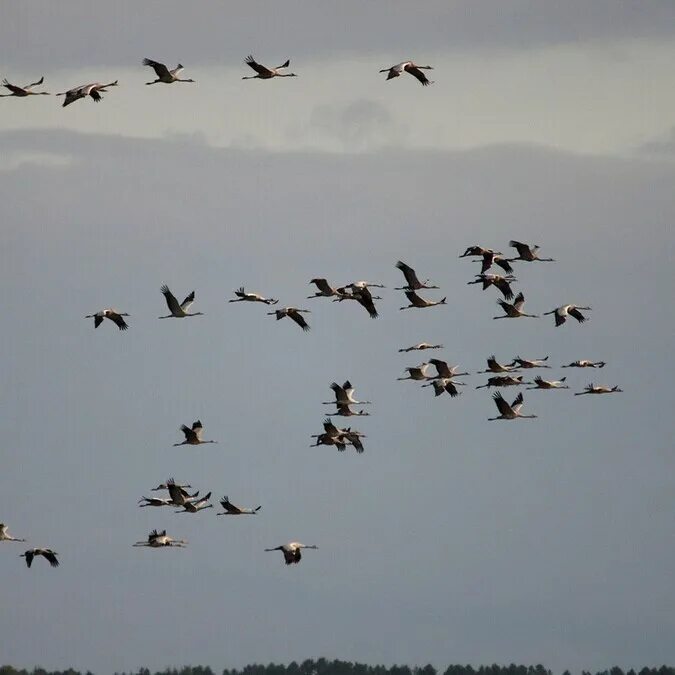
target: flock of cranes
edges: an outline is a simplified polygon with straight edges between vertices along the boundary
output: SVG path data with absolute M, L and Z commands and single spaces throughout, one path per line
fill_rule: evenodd
M 77 86 L 55 95 L 65 97 L 62 107 L 66 107 L 76 101 L 89 97 L 96 102 L 100 102 L 103 98 L 101 94 L 106 93 L 109 88 L 118 86 L 119 82 L 115 81 L 105 84 L 97 82 Z M 179 77 L 185 69 L 181 63 L 171 70 L 166 64 L 144 57 L 142 64 L 153 69 L 157 79 L 145 83 L 145 85 L 183 83 L 196 83 L 195 79 Z M 297 77 L 296 73 L 284 71 L 290 66 L 290 60 L 286 60 L 283 64 L 275 67 L 269 67 L 257 62 L 253 56 L 249 55 L 244 59 L 244 63 L 250 67 L 257 74 L 242 77 L 243 80 L 254 79 L 270 80 L 274 78 Z M 412 74 L 424 87 L 434 83 L 426 77 L 423 70 L 432 70 L 434 67 L 417 65 L 412 61 L 406 61 L 380 70 L 380 73 L 387 73 L 387 81 L 398 77 L 405 73 Z M 51 95 L 48 91 L 33 91 L 33 88 L 44 84 L 44 76 L 37 81 L 23 86 L 10 83 L 5 77 L 1 85 L 11 93 L 0 94 L 0 97 L 19 97 L 23 98 L 34 95 Z
M 527 359 L 517 354 L 510 362 L 501 363 L 494 354 L 487 358 L 487 368 L 475 374 L 489 374 L 488 381 L 474 388 L 499 388 L 491 397 L 499 414 L 487 421 L 527 419 L 535 419 L 537 414 L 523 412 L 524 398 L 522 391 L 509 402 L 500 390 L 504 388 L 526 386 L 527 390 L 561 390 L 570 388 L 566 377 L 550 380 L 536 375 L 532 381 L 525 380 L 522 371 L 552 368 L 548 356 Z M 496 300 L 505 313 L 494 318 L 539 317 L 523 312 L 524 294 L 520 291 L 515 296 L 511 285 L 517 282 L 511 262 L 552 262 L 551 258 L 539 258 L 539 247 L 511 240 L 518 253 L 517 257 L 505 258 L 500 252 L 479 246 L 469 246 L 460 258 L 479 258 L 482 270 L 470 284 L 482 283 L 484 291 L 493 286 L 505 297 Z M 364 407 L 372 405 L 371 401 L 357 399 L 352 381 L 346 380 L 341 384 L 334 382 L 329 386 L 335 399 L 321 402 L 336 409 L 324 416 L 323 431 L 312 435 L 314 442 L 310 447 L 331 446 L 343 453 L 349 445 L 359 454 L 364 453 L 365 434 L 351 426 L 341 427 L 332 422 L 332 417 L 368 417 L 371 413 Z M 456 378 L 471 376 L 470 372 L 439 358 L 430 358 L 423 363 L 405 368 L 407 376 L 396 378 L 421 383 L 422 388 L 432 387 L 435 398 L 447 394 L 452 399 L 459 397 L 466 384 Z M 169 479 L 151 491 L 167 491 L 167 497 L 140 497 L 138 507 L 172 507 L 176 513 L 196 514 L 215 506 L 210 502 L 212 493 L 189 492 L 192 486 Z M 361 280 L 334 287 L 324 278 L 313 278 L 308 282 L 318 290 L 307 299 L 327 298 L 335 302 L 353 300 L 363 307 L 371 318 L 379 316 L 374 302 L 382 298 L 371 293 L 370 288 L 385 289 L 383 284 Z M 423 297 L 418 292 L 441 289 L 427 279 L 421 281 L 414 269 L 400 259 L 394 266 L 403 274 L 406 284 L 394 289 L 403 292 L 410 304 L 400 310 L 411 308 L 426 309 L 446 304 L 446 296 L 437 301 Z M 170 313 L 158 319 L 204 316 L 203 312 L 190 312 L 196 293 L 191 291 L 180 304 L 167 285 L 160 288 Z M 168 535 L 167 531 L 154 529 L 145 540 L 137 542 L 132 546 L 153 548 L 186 547 L 188 542 Z M 587 320 L 580 310 L 589 311 L 591 307 L 575 304 L 565 304 L 543 314 L 554 316 L 556 328 L 562 326 L 569 315 L 581 324 Z M 94 329 L 108 319 L 122 331 L 128 331 L 127 313 L 107 308 L 85 316 L 94 319 Z M 198 419 L 191 426 L 183 425 L 179 428 L 185 439 L 173 446 L 215 444 L 216 440 L 204 440 L 202 422 Z M 317 549 L 315 545 L 290 542 L 264 551 L 282 551 L 286 565 L 297 564 L 301 559 L 303 549 Z M 304 317 L 309 310 L 288 306 L 267 312 L 278 320 L 288 316 L 306 332 L 310 327 Z M 278 304 L 278 299 L 247 291 L 241 286 L 228 303 L 248 302 L 272 306 Z M 42 556 L 55 568 L 59 563 L 56 552 L 48 548 L 30 548 L 22 554 L 29 568 L 36 556 Z M 223 511 L 215 515 L 257 515 L 262 507 L 236 507 L 226 495 L 220 501 Z M 618 386 L 596 385 L 591 383 L 574 395 L 618 393 L 622 391 Z M 443 343 L 421 342 L 398 350 L 400 354 L 444 349 Z M 605 362 L 580 359 L 559 367 L 604 369 Z M 26 540 L 11 536 L 6 525 L 0 522 L 0 542 L 22 542 Z M 169 77 L 177 78 L 180 68 L 165 72 L 156 64 L 157 80 L 164 82 Z M 503 276 L 486 273 L 494 263 L 508 274 Z
M 459 257 L 473 259 L 480 263 L 480 271 L 467 285 L 481 285 L 483 292 L 493 287 L 502 295 L 496 302 L 503 312 L 493 319 L 540 318 L 525 311 L 525 294 L 513 291 L 517 281 L 513 263 L 554 262 L 553 258 L 540 256 L 540 246 L 511 240 L 509 245 L 517 254 L 509 258 L 500 251 L 478 245 L 469 246 Z M 331 446 L 343 453 L 349 445 L 359 454 L 364 453 L 365 434 L 349 426 L 336 426 L 331 417 L 368 417 L 370 401 L 356 398 L 354 385 L 348 380 L 341 384 L 334 382 L 330 385 L 335 400 L 321 402 L 336 409 L 324 416 L 322 432 L 312 435 L 314 442 L 310 447 Z M 517 356 L 510 362 L 501 364 L 493 354 L 487 360 L 487 370 L 477 372 L 489 375 L 486 383 L 477 385 L 476 389 L 527 386 L 527 390 L 570 389 L 566 377 L 552 380 L 537 376 L 527 382 L 519 371 L 549 368 L 548 356 L 538 359 L 528 359 Z M 435 398 L 447 393 L 452 400 L 458 398 L 467 384 L 456 379 L 472 375 L 439 358 L 431 358 L 421 364 L 405 367 L 406 376 L 396 379 L 421 383 L 421 388 L 432 387 Z M 375 303 L 383 298 L 372 293 L 371 288 L 384 289 L 385 285 L 361 280 L 335 287 L 324 277 L 315 277 L 308 282 L 317 290 L 306 299 L 326 298 L 334 302 L 352 301 L 361 306 L 372 320 L 380 316 Z M 172 478 L 154 488 L 153 492 L 166 491 L 166 497 L 140 497 L 138 507 L 170 507 L 177 513 L 195 514 L 215 507 L 210 501 L 212 493 L 190 492 L 192 485 L 176 483 Z M 398 310 L 425 309 L 447 305 L 447 295 L 437 299 L 428 298 L 426 291 L 441 289 L 427 278 L 422 282 L 411 266 L 400 260 L 394 265 L 403 275 L 406 284 L 393 289 L 403 293 L 408 303 Z M 522 391 L 509 403 L 499 390 L 491 396 L 499 414 L 487 421 L 533 419 L 538 415 L 523 413 L 524 399 Z M 104 84 L 98 82 L 79 86 L 57 94 L 64 97 L 63 107 L 89 97 L 98 103 L 109 89 L 119 85 L 117 80 Z M 158 319 L 204 316 L 203 312 L 190 312 L 196 293 L 191 291 L 180 303 L 166 284 L 161 288 L 169 313 Z M 180 77 L 185 70 L 180 63 L 171 70 L 163 63 L 146 58 L 141 63 L 154 71 L 157 78 L 145 84 L 195 83 L 194 79 Z M 289 60 L 276 67 L 264 66 L 251 55 L 243 62 L 256 73 L 241 79 L 270 79 L 298 76 L 289 70 Z M 433 68 L 405 61 L 379 71 L 387 74 L 387 81 L 408 73 L 425 86 L 432 84 L 424 72 Z M 555 327 L 561 327 L 570 316 L 580 323 L 586 322 L 589 305 L 563 304 L 541 315 L 553 315 Z M 169 536 L 166 530 L 153 529 L 145 540 L 134 543 L 134 547 L 162 548 L 185 547 L 189 542 Z M 289 318 L 305 332 L 311 331 L 306 317 L 310 310 L 292 306 L 282 306 L 266 313 L 278 320 Z M 128 331 L 127 314 L 112 307 L 85 316 L 94 319 L 94 329 L 109 319 L 121 331 Z M 217 440 L 204 440 L 202 422 L 198 419 L 190 426 L 179 427 L 185 439 L 173 446 L 215 444 Z M 300 563 L 303 550 L 319 548 L 293 541 L 264 551 L 281 551 L 286 565 Z M 2 86 L 9 91 L 0 97 L 27 97 L 35 95 L 50 95 L 45 91 L 34 91 L 45 82 L 41 79 L 21 87 L 3 79 Z M 247 290 L 242 286 L 235 291 L 229 303 L 245 302 L 276 306 L 280 300 Z M 59 566 L 58 553 L 48 548 L 30 548 L 21 555 L 30 569 L 35 556 L 41 556 L 53 567 Z M 225 496 L 219 502 L 223 510 L 218 516 L 257 515 L 263 507 L 238 507 Z M 617 393 L 623 391 L 617 386 L 596 385 L 591 383 L 574 395 Z M 445 349 L 441 343 L 421 342 L 398 350 L 400 354 Z M 559 367 L 604 369 L 605 362 L 580 359 Z M 0 523 L 0 542 L 25 542 L 23 538 L 12 537 L 4 523 Z M 503 273 L 490 272 L 496 265 Z

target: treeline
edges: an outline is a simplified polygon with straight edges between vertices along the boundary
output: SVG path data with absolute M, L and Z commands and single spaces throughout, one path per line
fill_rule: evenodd
M 422 667 L 411 667 L 404 665 L 396 665 L 389 667 L 379 665 L 375 666 L 337 660 L 329 661 L 323 658 L 316 660 L 306 660 L 299 664 L 295 662 L 285 665 L 271 663 L 266 665 L 258 664 L 248 665 L 241 669 L 224 669 L 221 675 L 553 675 L 552 671 L 541 665 L 525 666 L 512 664 L 507 666 L 494 665 L 475 667 L 468 665 L 450 665 L 442 673 L 429 664 Z M 218 675 L 210 667 L 196 666 L 187 666 L 179 668 L 170 668 L 152 673 L 148 668 L 142 668 L 132 673 L 118 673 L 114 675 Z M 657 668 L 643 668 L 637 671 L 633 669 L 625 671 L 618 667 L 595 672 L 583 670 L 581 675 L 675 675 L 675 668 L 664 666 Z M 84 674 L 73 669 L 61 671 L 49 671 L 42 668 L 36 668 L 31 670 L 19 669 L 7 665 L 0 667 L 0 675 L 93 675 L 90 670 Z M 567 670 L 561 675 L 571 675 Z

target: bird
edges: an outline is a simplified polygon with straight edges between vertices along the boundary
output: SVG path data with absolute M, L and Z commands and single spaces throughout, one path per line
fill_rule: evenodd
M 169 479 L 169 481 L 161 484 L 151 490 L 152 491 L 168 490 L 170 484 L 175 485 L 180 488 L 189 488 L 193 487 L 189 484 L 177 484 L 173 479 Z M 192 496 L 196 496 L 198 493 L 197 493 Z
M 538 417 L 535 415 L 523 415 L 520 411 L 523 404 L 523 395 L 521 391 L 510 405 L 507 403 L 500 392 L 495 392 L 493 398 L 500 413 L 498 417 L 492 418 L 488 418 L 488 421 L 503 420 L 512 420 L 518 418 L 530 419 Z
M 62 107 L 65 107 L 78 100 L 90 96 L 95 102 L 99 102 L 102 99 L 101 92 L 107 92 L 108 87 L 118 86 L 118 80 L 107 84 L 95 83 L 80 86 L 64 92 L 55 94 L 58 96 L 66 96 Z
M 290 542 L 286 544 L 272 548 L 266 548 L 265 552 L 281 550 L 282 551 L 286 565 L 296 564 L 299 563 L 302 557 L 301 550 L 304 549 L 318 549 L 318 546 L 314 545 L 307 545 L 297 542 Z
M 402 310 L 410 308 L 423 308 L 432 307 L 438 305 L 446 304 L 446 297 L 444 297 L 439 301 L 433 301 L 427 300 L 418 295 L 415 291 L 405 291 L 405 294 L 411 304 L 398 309 Z
M 185 436 L 185 440 L 183 442 L 174 444 L 174 447 L 185 445 L 196 445 L 210 443 L 218 443 L 214 440 L 202 440 L 201 436 L 202 434 L 202 424 L 200 420 L 196 420 L 193 424 L 191 428 L 183 424 L 180 428 Z
M 312 438 L 316 438 L 316 443 L 309 447 L 317 447 L 320 445 L 335 445 L 339 451 L 344 451 L 346 447 L 346 439 L 343 437 L 342 430 L 335 426 L 333 422 L 328 417 L 323 421 L 324 432 L 316 435 L 312 435 Z
M 8 530 L 8 526 L 4 523 L 0 523 L 0 541 L 6 541 L 25 542 L 26 540 L 22 538 L 16 538 L 9 534 Z
M 354 416 L 368 416 L 371 414 L 362 409 L 358 411 L 353 411 L 351 408 L 351 404 L 345 403 L 336 403 L 337 411 L 334 413 L 328 413 L 327 415 L 328 417 L 335 416 L 341 416 L 345 417 Z
M 464 383 L 453 382 L 451 378 L 437 378 L 427 384 L 422 385 L 422 387 L 426 387 L 433 386 L 436 398 L 443 393 L 446 392 L 453 398 L 461 395 L 456 386 Z
M 395 288 L 395 290 L 400 290 L 413 291 L 423 289 L 437 289 L 440 287 L 433 285 L 429 285 L 429 278 L 424 283 L 420 282 L 414 269 L 403 262 L 399 260 L 396 264 L 395 267 L 400 270 L 403 274 L 407 283 L 407 285 L 403 287 Z
M 590 394 L 601 394 L 620 393 L 624 391 L 617 386 L 611 387 L 604 385 L 595 385 L 591 383 L 584 388 L 584 391 L 575 393 L 575 396 L 579 395 Z
M 323 433 L 319 434 L 313 434 L 311 438 L 316 438 L 316 443 L 309 446 L 314 449 L 320 445 L 333 445 L 342 452 L 346 446 L 345 440 L 342 435 L 342 430 L 337 428 L 333 423 L 331 419 L 327 417 L 323 422 Z
M 540 247 L 536 245 L 529 245 L 511 239 L 508 246 L 516 248 L 519 257 L 509 259 L 509 262 L 518 261 L 526 261 L 530 262 L 535 261 L 544 261 L 542 262 L 554 261 L 554 258 L 542 258 L 538 257 L 538 251 Z
M 260 511 L 261 507 L 260 505 L 254 508 L 248 508 L 238 507 L 232 504 L 227 496 L 224 496 L 220 501 L 221 506 L 226 510 L 222 513 L 218 513 L 215 515 L 255 515 Z
M 137 542 L 132 546 L 137 547 L 150 547 L 154 548 L 167 547 L 184 547 L 188 542 L 184 540 L 177 540 L 167 535 L 166 530 L 159 531 L 155 529 L 149 533 L 147 540 Z
M 402 348 L 398 350 L 401 353 L 405 353 L 413 351 L 420 351 L 432 349 L 441 349 L 445 346 L 441 344 L 432 344 L 424 342 L 420 342 L 415 345 L 406 348 Z
M 565 323 L 568 315 L 574 317 L 580 324 L 588 320 L 579 310 L 591 311 L 591 307 L 585 306 L 586 307 L 570 304 L 558 307 L 553 310 L 544 313 L 544 315 L 554 314 L 555 326 L 558 327 Z
M 347 289 L 354 291 L 362 289 L 371 287 L 376 288 L 386 288 L 386 286 L 382 284 L 367 281 L 363 280 L 357 281 L 346 284 L 338 289 L 340 291 L 344 291 Z
M 351 429 L 352 428 L 342 429 L 341 432 L 342 438 L 349 444 L 355 448 L 356 452 L 360 454 L 364 452 L 364 447 L 360 439 L 365 436 L 365 435 Z
M 593 362 L 593 361 L 583 359 L 574 361 L 566 365 L 560 366 L 563 368 L 603 368 L 606 364 L 606 362 L 602 361 Z
M 487 359 L 488 369 L 480 372 L 481 373 L 506 373 L 511 372 L 518 369 L 512 365 L 503 365 L 498 362 L 494 354 Z
M 169 500 L 171 505 L 178 506 L 183 506 L 187 503 L 196 499 L 200 493 L 198 491 L 191 495 L 182 487 L 176 484 L 173 478 L 170 478 L 166 484 L 166 489 L 168 490 L 170 499 Z
M 339 385 L 337 382 L 333 382 L 330 386 L 335 395 L 335 401 L 326 402 L 322 402 L 323 405 L 342 404 L 371 404 L 371 401 L 362 401 L 356 400 L 353 396 L 354 388 L 349 380 L 346 380 L 343 385 Z
M 545 380 L 539 376 L 535 376 L 534 381 L 535 387 L 527 387 L 528 390 L 535 389 L 542 389 L 546 390 L 551 389 L 569 389 L 568 385 L 564 384 L 566 380 L 566 377 L 563 377 L 559 380 Z
M 512 376 L 495 376 L 488 378 L 488 383 L 476 387 L 476 389 L 494 387 L 498 387 L 517 386 L 527 384 L 533 384 L 530 382 L 523 382 L 523 376 Z
M 211 492 L 208 492 L 205 496 L 197 500 L 193 501 L 186 501 L 182 504 L 183 510 L 179 511 L 176 511 L 176 513 L 197 513 L 197 512 L 208 508 L 212 508 L 214 504 L 209 504 L 208 501 L 211 496 Z
M 172 294 L 167 285 L 163 285 L 160 289 L 165 298 L 166 302 L 171 314 L 169 315 L 159 317 L 160 319 L 171 318 L 182 318 L 192 316 L 204 315 L 202 312 L 189 313 L 188 311 L 195 299 L 195 292 L 193 291 L 179 304 L 175 296 Z
M 511 275 L 506 276 L 490 274 L 479 274 L 474 281 L 467 282 L 467 285 L 478 284 L 482 284 L 482 289 L 485 290 L 491 286 L 495 286 L 502 294 L 506 300 L 511 300 L 513 297 L 513 291 L 510 284 L 518 280 Z
M 154 497 L 148 498 L 142 495 L 142 498 L 138 501 L 139 507 L 146 507 L 151 506 L 155 507 L 168 506 L 173 506 L 175 505 L 170 498 L 158 498 Z
M 118 326 L 119 330 L 124 331 L 129 328 L 123 317 L 130 315 L 127 313 L 123 313 L 111 308 L 106 308 L 94 314 L 85 316 L 85 318 L 94 318 L 94 325 L 97 329 L 106 317 Z
M 512 318 L 528 317 L 533 318 L 538 318 L 538 315 L 533 315 L 525 313 L 522 311 L 525 301 L 523 293 L 521 292 L 516 297 L 513 304 L 500 299 L 496 303 L 501 306 L 505 313 L 504 315 L 493 317 L 493 319 Z
M 447 362 L 439 359 L 432 358 L 427 362 L 436 368 L 438 374 L 436 378 L 447 378 L 449 379 L 461 376 L 467 376 L 471 374 L 467 372 L 457 373 L 458 366 L 449 367 Z
M 429 80 L 422 70 L 430 70 L 434 68 L 431 66 L 423 66 L 417 65 L 411 61 L 405 61 L 387 68 L 382 69 L 378 72 L 383 73 L 388 72 L 387 81 L 400 76 L 405 72 L 409 73 L 417 79 L 424 87 L 434 83 L 430 80 Z
M 513 361 L 510 365 L 512 367 L 517 365 L 517 369 L 549 368 L 552 368 L 545 363 L 549 357 L 547 356 L 541 359 L 524 359 L 518 356 L 516 356 Z
M 249 55 L 244 62 L 252 68 L 257 74 L 253 76 L 245 76 L 241 79 L 270 79 L 276 77 L 296 77 L 296 73 L 282 73 L 281 70 L 288 68 L 290 64 L 290 60 L 288 60 L 281 65 L 274 68 L 269 68 L 261 64 L 257 63 L 252 55 Z
M 44 77 L 41 77 L 40 80 L 24 86 L 19 86 L 10 83 L 6 78 L 2 80 L 2 85 L 12 93 L 6 94 L 0 94 L 0 97 L 26 97 L 32 95 L 51 95 L 47 92 L 35 92 L 30 90 L 34 87 L 43 84 Z
M 431 379 L 426 373 L 429 367 L 430 363 L 423 363 L 418 366 L 408 367 L 404 369 L 409 375 L 409 377 L 400 377 L 396 380 L 408 380 L 423 381 Z
M 486 249 L 482 255 L 481 266 L 481 274 L 486 273 L 492 266 L 494 264 L 502 268 L 509 275 L 513 273 L 513 269 L 509 261 L 500 254 L 489 249 Z
M 460 258 L 474 256 L 482 257 L 486 253 L 492 253 L 496 255 L 502 255 L 501 252 L 496 252 L 492 249 L 482 247 L 478 245 L 474 245 L 466 248 L 465 252 L 458 257 Z
M 338 296 L 334 301 L 340 302 L 346 300 L 356 300 L 359 304 L 365 308 L 371 318 L 376 318 L 379 316 L 374 304 L 374 299 L 382 299 L 378 296 L 373 296 L 367 286 L 357 287 L 359 286 L 349 285 L 353 289 L 349 292 L 348 287 L 343 287 L 338 290 Z
M 60 563 L 57 558 L 58 553 L 57 553 L 50 549 L 33 548 L 26 551 L 19 557 L 24 557 L 28 568 L 31 567 L 34 557 L 39 555 L 44 557 L 49 562 L 52 567 L 58 567 Z
M 300 309 L 292 307 L 285 307 L 266 314 L 271 315 L 275 315 L 277 321 L 287 316 L 296 323 L 305 331 L 309 331 L 310 327 L 304 318 L 300 313 L 310 313 L 310 310 Z
M 266 298 L 261 295 L 256 293 L 246 292 L 243 286 L 234 292 L 237 298 L 231 299 L 227 302 L 240 302 L 244 301 L 249 302 L 256 302 L 263 303 L 267 305 L 274 305 L 278 303 L 279 299 Z
M 339 295 L 338 289 L 331 287 L 327 280 L 324 278 L 312 278 L 309 283 L 316 285 L 318 290 L 315 294 L 307 297 L 307 299 L 310 299 L 318 297 L 333 297 Z
M 157 79 L 151 82 L 146 82 L 146 85 L 151 85 L 157 83 L 165 83 L 170 84 L 176 82 L 186 82 L 193 83 L 196 81 L 192 79 L 181 79 L 179 76 L 184 69 L 183 65 L 179 63 L 175 69 L 169 70 L 165 64 L 146 58 L 144 58 L 142 64 L 153 68 L 157 76 Z

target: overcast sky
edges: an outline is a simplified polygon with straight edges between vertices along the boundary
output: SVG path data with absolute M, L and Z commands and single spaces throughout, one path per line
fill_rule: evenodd
M 113 671 L 202 663 L 215 668 L 322 656 L 377 663 L 542 663 L 556 670 L 675 663 L 672 374 L 675 139 L 674 57 L 675 5 L 669 2 L 495 2 L 245 3 L 30 2 L 6 4 L 0 24 L 0 75 L 20 84 L 44 77 L 52 94 L 86 82 L 120 80 L 99 105 L 87 99 L 62 110 L 59 99 L 40 97 L 0 101 L 0 280 L 4 293 L 0 518 L 15 535 L 60 552 L 61 568 L 51 569 L 40 559 L 27 571 L 20 544 L 0 543 L 0 664 Z M 624 388 L 618 396 L 574 398 L 570 391 L 525 392 L 530 421 L 486 422 L 496 411 L 480 375 L 468 377 L 461 397 L 453 400 L 395 379 L 424 357 L 396 351 L 421 340 L 445 343 L 438 356 L 473 372 L 484 369 L 486 357 L 549 357 L 551 377 L 567 376 L 573 392 L 592 381 Z M 496 293 L 468 285 L 477 264 L 456 258 L 471 243 L 507 250 L 511 238 L 539 244 L 557 263 L 522 263 L 515 269 L 530 311 L 540 313 L 569 302 L 591 305 L 590 322 L 554 328 L 551 317 L 494 322 Z M 373 412 L 352 424 L 367 435 L 364 455 L 308 446 L 324 417 L 330 382 L 350 378 Z M 262 511 L 254 518 L 216 518 L 213 509 L 194 516 L 135 506 L 139 497 L 170 476 Z M 354 304 L 305 299 L 316 275 L 338 284 L 362 278 L 386 284 L 375 322 Z M 448 306 L 401 313 L 399 258 L 440 286 Z M 225 302 L 239 285 L 311 310 L 309 334 L 265 314 L 267 307 Z M 198 84 L 143 86 L 153 73 L 139 64 L 144 56 L 184 66 Z M 289 57 L 297 79 L 241 82 L 246 54 L 274 66 Z M 165 282 L 181 298 L 195 288 L 195 319 L 156 321 L 166 310 L 159 288 Z M 427 89 L 408 76 L 387 83 L 378 70 L 406 58 L 435 66 Z M 132 549 L 155 526 L 190 542 L 185 551 Z M 175 449 L 180 425 L 199 418 L 218 445 Z M 295 539 L 320 546 L 292 568 L 264 548 Z M 82 318 L 108 305 L 130 312 L 128 333 Z M 601 371 L 560 370 L 559 366 L 581 357 L 608 361 Z

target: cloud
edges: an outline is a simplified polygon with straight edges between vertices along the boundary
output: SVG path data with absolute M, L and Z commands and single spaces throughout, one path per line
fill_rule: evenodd
M 306 124 L 294 124 L 289 127 L 288 137 L 291 141 L 314 147 L 324 146 L 330 149 L 337 149 L 348 152 L 369 150 L 389 146 L 404 146 L 408 132 L 406 126 L 397 122 L 391 112 L 382 104 L 376 101 L 365 99 L 360 99 L 344 104 L 326 104 L 315 106 L 312 110 Z

